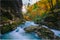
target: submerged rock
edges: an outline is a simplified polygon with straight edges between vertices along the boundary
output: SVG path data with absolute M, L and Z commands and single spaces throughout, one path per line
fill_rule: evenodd
M 24 30 L 29 33 L 31 32 L 35 32 L 37 35 L 43 39 L 47 39 L 52 40 L 56 39 L 59 40 L 60 38 L 53 33 L 50 29 L 44 27 L 40 27 L 34 26 L 36 27 L 33 26 L 31 26 L 24 29 Z

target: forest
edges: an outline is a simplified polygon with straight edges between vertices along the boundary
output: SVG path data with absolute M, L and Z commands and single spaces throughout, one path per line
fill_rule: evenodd
M 0 9 L 1 10 L 0 15 L 0 34 L 2 34 L 3 36 L 0 35 L 2 37 L 0 39 L 7 39 L 11 39 L 9 38 L 8 38 L 9 36 L 10 37 L 10 36 L 15 34 L 16 33 L 12 34 L 14 33 L 8 34 L 11 32 L 16 30 L 16 32 L 20 32 L 19 31 L 21 32 L 20 28 L 21 29 L 25 31 L 26 35 L 24 36 L 27 36 L 28 35 L 29 38 L 26 38 L 28 40 L 34 40 L 34 39 L 38 40 L 42 39 L 40 40 L 53 40 L 57 39 L 55 40 L 60 40 L 60 0 L 40 0 L 35 3 L 31 5 L 30 4 L 29 2 L 26 7 L 26 5 L 23 5 L 23 1 L 21 0 L 1 0 L 0 3 L 1 4 Z M 32 33 L 34 33 L 38 35 L 38 38 L 35 38 L 35 36 L 32 38 L 30 38 L 29 34 L 30 35 L 32 35 Z M 25 14 L 22 10 L 22 7 L 25 6 L 26 11 Z M 21 36 L 17 37 L 18 36 L 14 36 L 15 38 L 18 37 L 16 38 L 20 40 L 20 38 L 20 37 Z M 35 24 L 37 25 L 33 25 L 32 22 Z M 57 34 L 55 30 L 56 30 L 58 31 Z M 6 36 L 5 33 L 6 35 L 7 33 L 8 37 Z M 33 0 L 29 0 L 27 1 L 31 1 Z M 23 39 L 21 39 L 22 40 L 25 38 L 23 37 Z M 19 27 L 20 29 L 17 28 Z M 21 35 L 22 34 L 18 34 L 20 35 Z M 59 35 L 58 34 L 59 31 Z M 7 37 L 7 38 L 4 38 L 6 37 Z M 31 26 L 28 26 L 29 25 Z M 11 37 L 12 40 L 14 39 L 12 39 Z

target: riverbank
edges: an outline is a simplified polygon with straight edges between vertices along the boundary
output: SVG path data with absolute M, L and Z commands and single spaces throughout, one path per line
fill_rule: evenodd
M 48 37 L 49 38 L 49 37 L 52 37 L 53 38 L 53 35 L 55 35 L 56 37 L 58 37 L 60 33 L 60 31 L 54 30 L 51 31 L 50 29 L 45 29 L 49 27 L 44 26 L 42 27 L 41 28 L 38 25 L 31 21 L 27 21 L 25 22 L 26 23 L 18 26 L 14 31 L 12 31 L 1 36 L 2 39 L 7 39 L 8 40 L 8 39 L 15 40 L 17 39 L 17 40 L 25 40 L 26 39 L 26 40 L 43 40 L 42 37 Z M 34 29 L 33 32 L 26 32 L 26 30 L 23 29 L 26 28 L 28 29 L 28 31 L 31 31 L 33 29 Z M 36 29 L 35 28 L 37 28 L 37 31 L 35 31 Z M 30 26 L 32 26 L 30 27 Z M 42 34 L 40 35 L 40 34 Z M 41 37 L 41 36 L 43 36 Z M 32 27 L 32 28 L 31 28 Z M 34 31 L 35 31 L 35 32 Z M 38 35 L 39 35 L 39 36 Z M 44 39 L 45 40 L 45 39 Z M 47 39 L 48 40 L 48 39 Z
M 0 26 L 1 34 L 3 34 L 7 33 L 16 29 L 18 25 L 22 24 L 22 21 L 21 20 L 16 18 L 17 19 L 13 21 L 11 20 L 6 22 L 5 20 L 5 22 L 1 22 L 1 26 L 2 24 L 1 28 Z

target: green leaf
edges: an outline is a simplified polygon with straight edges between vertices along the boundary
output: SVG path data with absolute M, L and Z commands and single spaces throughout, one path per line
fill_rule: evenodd
M 35 3 L 34 6 L 33 10 L 37 9 L 38 7 Z

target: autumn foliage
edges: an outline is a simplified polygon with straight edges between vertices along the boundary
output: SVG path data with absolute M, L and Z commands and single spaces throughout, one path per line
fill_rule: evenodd
M 52 0 L 50 1 L 48 0 L 43 0 L 39 1 L 32 5 L 27 7 L 27 11 L 28 10 L 26 14 L 30 14 L 30 15 L 23 17 L 28 20 L 31 18 L 31 19 L 35 18 L 36 15 L 40 15 L 41 16 L 46 13 L 47 14 L 50 10 L 52 5 L 54 6 L 56 5 L 56 0 Z M 51 5 L 51 1 L 52 1 L 52 3 Z M 30 18 L 30 16 L 31 16 L 31 17 Z

